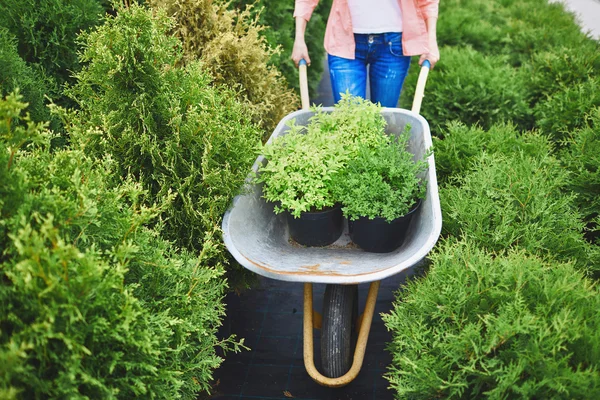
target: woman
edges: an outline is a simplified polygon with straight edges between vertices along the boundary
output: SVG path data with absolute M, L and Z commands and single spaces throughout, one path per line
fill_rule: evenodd
M 403 83 L 409 68 L 410 56 L 420 55 L 419 65 L 426 60 L 430 62 L 432 68 L 439 59 L 436 32 L 439 0 L 333 0 L 325 34 L 324 43 L 327 52 L 331 81 L 335 102 L 339 101 L 341 93 L 348 91 L 355 96 L 366 98 L 367 66 L 369 66 L 369 80 L 372 101 L 386 107 L 396 107 Z M 306 26 L 319 0 L 295 0 L 296 35 L 291 59 L 297 64 L 303 58 L 310 66 L 310 59 L 304 37 Z

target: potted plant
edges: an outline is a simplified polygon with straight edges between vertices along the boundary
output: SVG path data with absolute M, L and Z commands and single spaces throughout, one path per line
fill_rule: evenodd
M 424 158 L 415 162 L 413 154 L 407 151 L 407 145 L 409 138 L 409 127 L 402 134 L 376 147 L 360 146 L 355 157 L 349 161 L 346 167 L 335 175 L 332 184 L 333 195 L 342 205 L 343 214 L 348 218 L 350 236 L 354 243 L 366 251 L 383 253 L 393 251 L 402 245 L 411 219 L 425 195 L 426 187 L 420 176 L 427 167 L 426 154 Z
M 356 153 L 360 146 L 373 147 L 389 140 L 385 134 L 385 122 L 380 113 L 381 107 L 360 98 L 344 95 L 333 111 L 327 112 L 318 107 L 312 109 L 315 113 L 306 126 L 297 126 L 293 119 L 289 125 L 289 130 L 285 135 L 277 137 L 262 147 L 261 152 L 268 162 L 259 168 L 255 182 L 263 184 L 263 197 L 267 200 L 275 203 L 274 213 L 286 212 L 291 237 L 298 243 L 309 246 L 324 246 L 332 243 L 339 238 L 343 229 L 343 218 L 341 209 L 332 192 L 332 177 L 345 168 L 348 162 Z

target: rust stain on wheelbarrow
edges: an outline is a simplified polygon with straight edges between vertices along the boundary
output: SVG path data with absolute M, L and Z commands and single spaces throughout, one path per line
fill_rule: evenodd
M 263 270 L 270 272 L 274 274 L 283 275 L 308 275 L 315 276 L 313 275 L 334 276 L 342 276 L 346 277 L 351 276 L 359 276 L 366 275 L 378 272 L 388 268 L 383 268 L 371 270 L 367 271 L 369 272 L 358 273 L 350 275 L 346 274 L 342 274 L 334 271 L 319 270 L 320 264 L 311 265 L 307 266 L 302 266 L 299 268 L 307 268 L 303 271 L 283 271 L 279 269 L 276 269 L 271 266 L 254 261 L 242 255 L 244 258 L 246 260 L 253 265 Z M 350 262 L 342 262 L 339 264 L 350 264 Z

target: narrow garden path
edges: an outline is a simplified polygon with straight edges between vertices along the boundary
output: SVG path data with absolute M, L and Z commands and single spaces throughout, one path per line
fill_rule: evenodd
M 279 281 L 260 277 L 258 286 L 239 295 L 231 293 L 227 298 L 227 317 L 224 328 L 225 332 L 245 339 L 245 343 L 251 350 L 236 354 L 228 354 L 223 364 L 215 373 L 215 387 L 212 399 L 224 400 L 235 399 L 254 399 L 339 400 L 393 400 L 393 392 L 387 389 L 388 381 L 382 377 L 391 361 L 391 355 L 385 350 L 385 345 L 392 339 L 379 314 L 391 311 L 395 292 L 405 280 L 406 274 L 400 274 L 382 281 L 378 296 L 363 367 L 358 377 L 348 386 L 338 389 L 323 388 L 311 380 L 304 368 L 302 335 L 303 323 L 303 284 Z M 318 93 L 310 102 L 324 106 L 332 106 L 333 102 L 326 57 L 323 62 L 324 72 L 318 88 Z M 314 285 L 314 309 L 321 311 L 325 285 Z M 362 313 L 370 284 L 360 284 L 359 289 L 359 313 Z M 314 330 L 315 365 L 320 369 L 320 331 Z
M 344 388 L 336 389 L 325 388 L 315 384 L 305 371 L 303 360 L 302 326 L 303 320 L 303 284 L 259 278 L 259 286 L 240 295 L 230 294 L 227 299 L 228 310 L 224 328 L 228 332 L 245 338 L 245 343 L 253 350 L 235 354 L 228 354 L 222 366 L 215 373 L 216 383 L 212 399 L 226 400 L 233 399 L 249 399 L 346 400 L 380 400 L 393 399 L 393 392 L 387 389 L 389 382 L 382 377 L 391 361 L 391 357 L 384 347 L 391 339 L 391 334 L 386 329 L 379 313 L 391 311 L 395 292 L 405 280 L 406 274 L 400 274 L 382 281 L 377 301 L 363 367 L 357 379 Z M 314 285 L 314 306 L 316 310 L 321 310 L 325 285 Z M 314 330 L 315 365 L 319 368 L 320 331 Z M 363 308 L 369 285 L 362 283 L 359 287 L 360 313 Z

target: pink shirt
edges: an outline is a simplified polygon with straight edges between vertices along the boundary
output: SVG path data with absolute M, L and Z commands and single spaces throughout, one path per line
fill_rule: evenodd
M 428 35 L 425 20 L 429 18 L 437 18 L 439 0 L 398 0 L 402 16 L 402 43 L 404 55 L 420 55 L 428 52 Z M 325 50 L 330 54 L 344 58 L 355 59 L 355 45 L 350 12 L 347 0 L 333 0 L 332 6 L 327 24 L 324 41 Z M 295 6 L 294 17 L 301 17 L 309 21 L 314 9 L 318 5 L 318 0 L 295 0 Z

